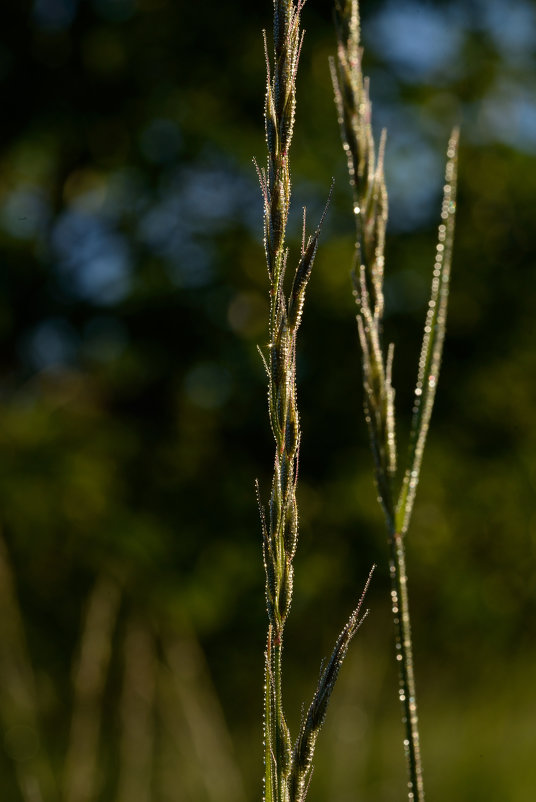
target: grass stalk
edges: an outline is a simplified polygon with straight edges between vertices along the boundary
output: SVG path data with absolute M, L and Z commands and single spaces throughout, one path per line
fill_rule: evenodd
M 261 517 L 268 617 L 269 621 L 265 657 L 264 735 L 265 751 L 264 797 L 266 802 L 300 802 L 305 799 L 312 771 L 312 759 L 317 736 L 324 719 L 328 702 L 348 645 L 363 620 L 360 614 L 362 600 L 339 636 L 293 748 L 284 712 L 282 684 L 282 663 L 284 632 L 292 598 L 293 566 L 298 534 L 298 517 L 296 495 L 300 441 L 301 437 L 297 404 L 296 373 L 296 343 L 306 291 L 317 249 L 322 220 L 314 233 L 306 239 L 304 214 L 304 232 L 300 256 L 289 288 L 285 290 L 285 276 L 289 253 L 285 242 L 291 195 L 289 160 L 296 108 L 296 78 L 303 38 L 300 21 L 305 0 L 274 0 L 273 58 L 270 62 L 266 34 L 264 38 L 267 75 L 265 105 L 265 129 L 268 154 L 266 169 L 257 168 L 264 204 L 264 241 L 270 293 L 269 341 L 267 349 L 261 353 L 268 377 L 268 406 L 270 423 L 275 442 L 274 472 L 267 513 L 262 503 L 258 486 L 257 491 Z
M 14 577 L 7 549 L 2 536 L 0 536 L 0 608 L 2 612 L 0 619 L 0 719 L 4 733 L 5 744 L 13 760 L 17 782 L 24 802 L 46 802 L 59 799 L 57 785 L 50 761 L 45 751 L 40 731 L 38 696 L 31 661 L 28 652 L 20 606 L 17 596 Z
M 391 595 L 400 683 L 399 694 L 405 731 L 404 743 L 408 772 L 408 800 L 422 802 L 424 796 L 417 708 L 404 540 L 410 521 L 436 389 L 445 331 L 455 214 L 456 171 L 458 132 L 454 131 L 449 142 L 444 194 L 430 297 L 425 325 L 415 391 L 408 457 L 401 488 L 397 489 L 397 452 L 395 430 L 394 390 L 392 385 L 393 343 L 385 349 L 382 336 L 384 307 L 383 290 L 385 233 L 388 213 L 388 202 L 383 166 L 386 135 L 382 133 L 377 154 L 371 124 L 371 107 L 368 82 L 362 74 L 362 49 L 360 43 L 359 5 L 357 0 L 335 0 L 335 16 L 338 42 L 337 59 L 331 62 L 335 99 L 353 194 L 353 209 L 356 233 L 354 276 L 354 292 L 359 309 L 357 319 L 363 366 L 364 408 L 374 460 L 375 481 L 386 521 L 390 556 Z
M 65 762 L 63 795 L 66 802 L 92 802 L 98 793 L 97 772 L 99 752 L 101 720 L 103 710 L 104 694 L 112 650 L 112 643 L 122 594 L 118 583 L 102 574 L 97 580 L 89 598 L 80 643 L 78 659 L 73 671 L 74 701 L 69 743 Z
M 117 802 L 150 802 L 155 738 L 155 706 L 157 658 L 153 634 L 147 625 L 133 616 L 128 620 L 123 648 L 124 652 L 123 684 L 120 704 L 121 726 L 120 754 Z
M 160 783 L 166 799 L 176 797 L 176 788 L 183 789 L 187 798 L 189 783 L 191 797 L 214 802 L 245 802 L 246 796 L 241 775 L 233 753 L 233 749 L 223 712 L 213 685 L 203 652 L 193 633 L 171 634 L 165 631 L 162 637 L 162 649 L 164 661 L 160 667 L 157 681 L 158 691 L 159 713 L 172 745 L 170 762 L 165 771 L 161 773 Z

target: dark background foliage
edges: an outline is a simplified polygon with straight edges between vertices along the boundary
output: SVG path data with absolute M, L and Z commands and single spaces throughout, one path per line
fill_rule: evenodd
M 273 447 L 267 421 L 265 379 L 256 346 L 266 341 L 267 287 L 262 247 L 261 199 L 251 159 L 264 160 L 262 27 L 270 27 L 271 3 L 188 3 L 183 0 L 22 0 L 3 7 L 0 49 L 0 520 L 36 681 L 42 740 L 61 776 L 73 697 L 70 678 L 90 590 L 99 575 L 121 584 L 122 602 L 106 685 L 97 799 L 116 799 L 123 633 L 132 616 L 144 621 L 157 642 L 167 630 L 182 643 L 182 693 L 174 702 L 170 792 L 154 790 L 149 799 L 226 801 L 240 774 L 245 799 L 259 798 L 262 767 L 262 658 L 265 624 L 259 526 L 253 483 L 269 488 Z M 534 797 L 535 643 L 536 448 L 535 395 L 536 3 L 525 0 L 378 1 L 362 2 L 366 71 L 370 76 L 376 130 L 388 126 L 387 179 L 391 207 L 386 271 L 386 337 L 396 342 L 395 379 L 402 454 L 432 266 L 446 143 L 453 124 L 462 128 L 458 219 L 446 351 L 408 549 L 425 775 L 430 799 L 526 802 Z M 310 800 L 403 799 L 405 783 L 388 599 L 387 555 L 361 407 L 359 357 L 349 276 L 352 254 L 351 206 L 326 60 L 334 49 L 330 3 L 309 0 L 302 16 L 307 31 L 298 81 L 298 111 L 293 153 L 294 202 L 290 240 L 298 248 L 302 205 L 315 225 L 334 175 L 337 181 L 304 313 L 299 360 L 299 398 L 303 429 L 300 499 L 301 538 L 296 561 L 295 597 L 286 650 L 287 709 L 294 728 L 336 633 L 353 605 L 373 561 L 379 565 L 369 596 L 370 616 L 352 648 L 319 747 Z M 4 714 L 0 785 L 16 800 L 15 767 L 26 755 L 14 748 Z M 10 708 L 9 632 L 3 627 L 1 709 Z M 161 714 L 153 713 L 156 749 L 167 731 Z

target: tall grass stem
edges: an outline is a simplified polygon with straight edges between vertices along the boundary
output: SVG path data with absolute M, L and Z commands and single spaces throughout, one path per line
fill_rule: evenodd
M 408 772 L 408 799 L 412 802 L 423 802 L 424 794 L 418 721 L 404 540 L 410 521 L 436 389 L 445 333 L 456 202 L 456 176 L 458 131 L 453 131 L 448 147 L 446 176 L 430 298 L 425 324 L 415 391 L 407 464 L 400 489 L 397 488 L 397 451 L 395 425 L 395 393 L 392 385 L 393 343 L 385 348 L 383 342 L 384 297 L 383 292 L 385 235 L 388 211 L 388 199 L 383 168 L 386 133 L 382 132 L 377 154 L 372 129 L 368 79 L 363 77 L 360 35 L 359 6 L 357 0 L 335 0 L 335 16 L 338 42 L 337 59 L 330 62 L 339 121 L 353 194 L 353 207 L 356 235 L 354 270 L 354 292 L 358 308 L 357 322 L 362 354 L 365 416 L 369 431 L 377 490 L 386 521 L 390 554 L 391 600 L 395 632 L 396 657 L 400 680 L 399 695 L 405 732 L 404 743 Z
M 282 663 L 284 632 L 291 604 L 293 585 L 293 562 L 297 547 L 298 519 L 296 492 L 301 435 L 297 402 L 296 371 L 296 346 L 307 286 L 310 278 L 324 215 L 314 233 L 306 237 L 305 212 L 303 241 L 292 280 L 284 281 L 290 257 L 286 237 L 291 195 L 289 160 L 296 108 L 296 78 L 303 38 L 300 20 L 305 0 L 274 0 L 273 59 L 269 57 L 267 39 L 264 35 L 266 65 L 265 128 L 268 155 L 266 167 L 262 169 L 256 165 L 264 204 L 264 243 L 269 285 L 270 306 L 267 347 L 260 350 L 268 378 L 268 407 L 270 423 L 275 442 L 274 472 L 267 511 L 262 503 L 259 486 L 257 490 L 262 530 L 268 629 L 265 657 L 264 734 L 264 802 L 302 802 L 306 796 L 312 772 L 312 762 L 317 736 L 324 720 L 328 702 L 349 644 L 364 618 L 360 614 L 362 600 L 341 632 L 293 747 L 284 712 L 282 680 Z

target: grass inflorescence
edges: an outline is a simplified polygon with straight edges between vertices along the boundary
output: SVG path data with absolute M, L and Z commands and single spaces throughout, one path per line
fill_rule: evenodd
M 322 220 L 313 234 L 306 238 L 304 217 L 304 234 L 301 251 L 289 289 L 285 290 L 285 275 L 289 258 L 286 235 L 291 195 L 289 160 L 296 108 L 296 78 L 303 38 L 300 21 L 304 0 L 274 0 L 273 59 L 271 66 L 266 35 L 265 48 L 267 72 L 265 110 L 265 126 L 268 155 L 266 169 L 257 168 L 264 204 L 264 239 L 270 298 L 269 344 L 265 354 L 261 351 L 268 378 L 268 403 L 270 423 L 275 442 L 274 472 L 267 512 L 258 496 L 262 526 L 267 606 L 269 623 L 265 659 L 265 700 L 264 709 L 265 765 L 264 794 L 266 802 L 299 802 L 305 798 L 310 780 L 315 743 L 324 718 L 331 693 L 349 644 L 364 618 L 360 614 L 363 597 L 338 638 L 330 659 L 321 675 L 317 690 L 293 746 L 284 711 L 282 692 L 282 660 L 284 632 L 292 598 L 293 564 L 298 539 L 298 518 L 296 491 L 301 433 L 297 403 L 296 376 L 296 344 L 306 292 L 316 254 Z
M 265 109 L 265 126 L 268 155 L 266 169 L 257 168 L 264 204 L 264 242 L 270 294 L 269 345 L 261 354 L 267 372 L 269 418 L 275 442 L 274 472 L 267 511 L 257 490 L 262 525 L 266 596 L 269 623 L 265 659 L 265 692 L 264 709 L 265 761 L 264 796 L 266 802 L 301 802 L 306 797 L 312 772 L 314 748 L 336 680 L 350 642 L 365 617 L 361 610 L 370 575 L 358 605 L 337 640 L 332 655 L 322 671 L 316 691 L 293 745 L 284 712 L 282 682 L 283 634 L 291 605 L 298 524 L 296 492 L 301 435 L 296 390 L 296 344 L 307 287 L 312 271 L 324 215 L 314 233 L 306 238 L 305 213 L 302 246 L 292 280 L 284 281 L 290 254 L 286 242 L 291 193 L 289 158 L 296 110 L 296 78 L 303 38 L 300 17 L 306 0 L 274 0 L 273 59 L 269 58 L 266 34 L 264 38 L 267 75 Z M 408 760 L 408 800 L 424 800 L 405 556 L 405 537 L 410 521 L 435 394 L 445 333 L 455 213 L 456 173 L 458 132 L 454 131 L 450 139 L 435 263 L 415 387 L 408 455 L 399 481 L 395 417 L 395 394 L 392 381 L 394 344 L 383 344 L 385 239 L 388 214 L 388 198 L 384 175 L 385 131 L 376 147 L 372 129 L 368 81 L 363 77 L 358 1 L 335 0 L 335 17 L 338 42 L 337 59 L 330 62 L 336 103 L 352 189 L 356 236 L 353 280 L 363 367 L 364 408 L 373 456 L 376 486 L 385 517 L 390 551 L 391 596 L 400 680 L 399 695 L 405 729 L 404 746 Z
M 357 320 L 363 367 L 364 409 L 374 461 L 375 479 L 386 521 L 390 554 L 391 597 L 396 639 L 396 656 L 400 673 L 400 697 L 405 732 L 404 743 L 409 773 L 408 798 L 420 802 L 424 797 L 412 648 L 404 540 L 410 521 L 437 384 L 445 332 L 455 214 L 456 175 L 458 132 L 454 129 L 448 147 L 444 193 L 430 296 L 425 324 L 414 397 L 409 449 L 401 485 L 397 482 L 397 451 L 395 427 L 395 395 L 392 383 L 393 345 L 384 346 L 382 334 L 384 309 L 383 287 L 385 234 L 388 210 L 388 201 L 383 167 L 386 133 L 382 133 L 377 154 L 371 124 L 371 107 L 368 81 L 363 77 L 358 0 L 335 0 L 335 14 L 338 43 L 337 58 L 331 65 L 336 104 L 353 195 L 353 209 L 356 231 L 354 289 L 358 310 Z

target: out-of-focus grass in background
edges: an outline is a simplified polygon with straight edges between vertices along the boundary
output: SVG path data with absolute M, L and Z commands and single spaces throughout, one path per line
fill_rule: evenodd
M 6 799 L 18 800 L 29 776 L 37 776 L 49 799 L 84 800 L 239 800 L 259 797 L 262 754 L 262 670 L 265 622 L 260 537 L 252 480 L 269 483 L 272 447 L 266 420 L 265 376 L 255 347 L 266 340 L 266 280 L 262 249 L 261 199 L 250 157 L 262 157 L 264 68 L 260 30 L 270 22 L 271 4 L 173 2 L 169 0 L 34 0 L 3 8 L 0 50 L 0 503 L 1 513 L 0 786 Z M 447 339 L 438 395 L 408 546 L 424 770 L 430 798 L 496 802 L 529 802 L 536 789 L 534 750 L 536 634 L 536 429 L 535 420 L 536 4 L 527 0 L 454 0 L 443 2 L 362 2 L 365 42 L 376 124 L 388 127 L 386 174 L 390 199 L 386 286 L 387 336 L 398 341 L 394 380 L 399 411 L 406 423 L 433 258 L 446 140 L 453 123 L 462 125 L 458 219 Z M 329 4 L 308 0 L 303 19 L 307 31 L 298 86 L 298 115 L 294 146 L 295 234 L 299 243 L 301 204 L 317 219 L 333 174 L 337 182 L 305 309 L 298 373 L 303 432 L 300 501 L 301 536 L 286 656 L 288 712 L 294 723 L 311 692 L 337 623 L 344 622 L 372 561 L 379 565 L 369 600 L 371 615 L 349 655 L 317 755 L 310 799 L 389 801 L 400 798 L 404 772 L 388 605 L 387 557 L 362 416 L 357 341 L 348 270 L 352 252 L 350 203 L 326 60 L 335 47 Z M 91 777 L 80 791 L 75 778 Z

